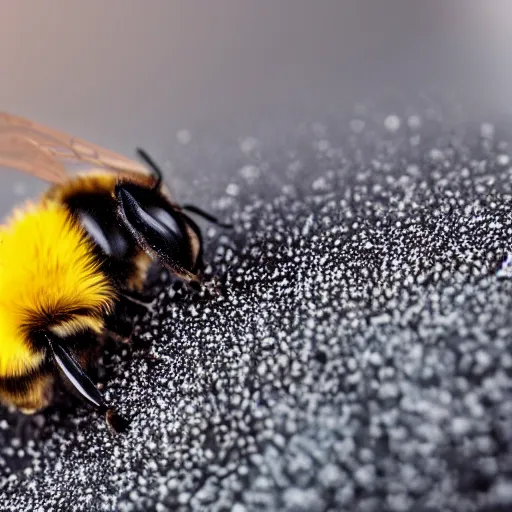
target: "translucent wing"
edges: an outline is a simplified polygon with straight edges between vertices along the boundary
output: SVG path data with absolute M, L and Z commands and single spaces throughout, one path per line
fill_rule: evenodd
M 0 167 L 7 167 L 26 172 L 43 180 L 56 183 L 65 181 L 70 177 L 65 164 L 84 164 L 98 169 L 121 173 L 141 173 L 147 176 L 151 172 L 142 164 L 98 145 L 21 117 L 12 115 L 4 112 L 0 112 Z
M 46 181 L 57 183 L 64 182 L 67 178 L 67 172 L 63 165 L 50 154 L 44 151 L 29 139 L 20 134 L 14 133 L 0 133 L 0 167 L 7 167 L 26 172 Z

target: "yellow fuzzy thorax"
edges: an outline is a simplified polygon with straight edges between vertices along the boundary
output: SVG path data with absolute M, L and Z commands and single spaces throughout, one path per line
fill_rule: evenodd
M 92 250 L 92 243 L 64 206 L 52 201 L 44 201 L 37 204 L 29 203 L 22 209 L 16 210 L 5 226 L 0 226 L 0 377 L 20 376 L 40 366 L 45 354 L 33 352 L 27 341 L 26 325 L 38 318 L 47 321 L 56 334 L 65 335 L 88 328 L 99 332 L 103 326 L 102 315 L 113 306 L 114 293 L 109 280 L 99 269 L 99 264 Z M 52 314 L 64 313 L 78 308 L 86 309 L 87 313 L 72 315 L 68 320 L 52 325 Z

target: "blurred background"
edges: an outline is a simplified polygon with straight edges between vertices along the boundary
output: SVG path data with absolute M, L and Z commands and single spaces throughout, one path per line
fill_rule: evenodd
M 220 148 L 254 132 L 283 133 L 304 122 L 310 123 L 343 111 L 355 102 L 385 91 L 416 90 L 431 83 L 494 108 L 509 110 L 511 5 L 508 1 L 433 1 L 428 2 L 344 0 L 217 0 L 211 3 L 198 0 L 56 0 L 3 0 L 0 5 L 0 59 L 3 71 L 0 86 L 0 108 L 51 125 L 132 156 L 135 146 L 143 146 L 175 176 L 177 189 L 190 185 L 208 170 L 201 168 L 196 176 L 183 176 L 173 157 L 193 146 L 200 152 L 213 140 Z M 14 202 L 42 187 L 7 172 L 0 193 L 0 214 L 7 212 Z

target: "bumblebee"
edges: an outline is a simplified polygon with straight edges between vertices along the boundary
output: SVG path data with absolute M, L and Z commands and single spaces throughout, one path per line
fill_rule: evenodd
M 23 118 L 0 112 L 0 167 L 7 167 L 26 172 L 52 184 L 37 201 L 30 201 L 15 210 L 0 230 L 0 401 L 28 414 L 42 410 L 52 403 L 56 381 L 60 380 L 101 411 L 108 410 L 101 393 L 86 373 L 97 357 L 106 333 L 116 332 L 118 307 L 124 300 L 139 302 L 150 264 L 154 260 L 168 268 L 176 276 L 186 281 L 200 281 L 203 268 L 201 233 L 198 226 L 185 211 L 202 216 L 220 224 L 214 217 L 191 205 L 177 206 L 163 185 L 161 170 L 143 150 L 137 150 L 144 164 L 83 140 Z M 68 164 L 86 166 L 81 172 L 71 173 Z

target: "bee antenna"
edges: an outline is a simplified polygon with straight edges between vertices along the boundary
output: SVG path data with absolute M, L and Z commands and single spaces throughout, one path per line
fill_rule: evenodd
M 230 229 L 233 228 L 233 225 L 228 223 L 224 223 L 218 220 L 217 218 L 194 205 L 187 204 L 181 206 L 181 209 L 188 211 L 201 217 L 212 223 L 224 228 Z
M 156 180 L 152 190 L 158 190 L 162 183 L 163 179 L 163 175 L 161 169 L 149 155 L 146 151 L 141 148 L 137 148 L 136 151 L 139 157 L 150 167 L 154 174 Z

